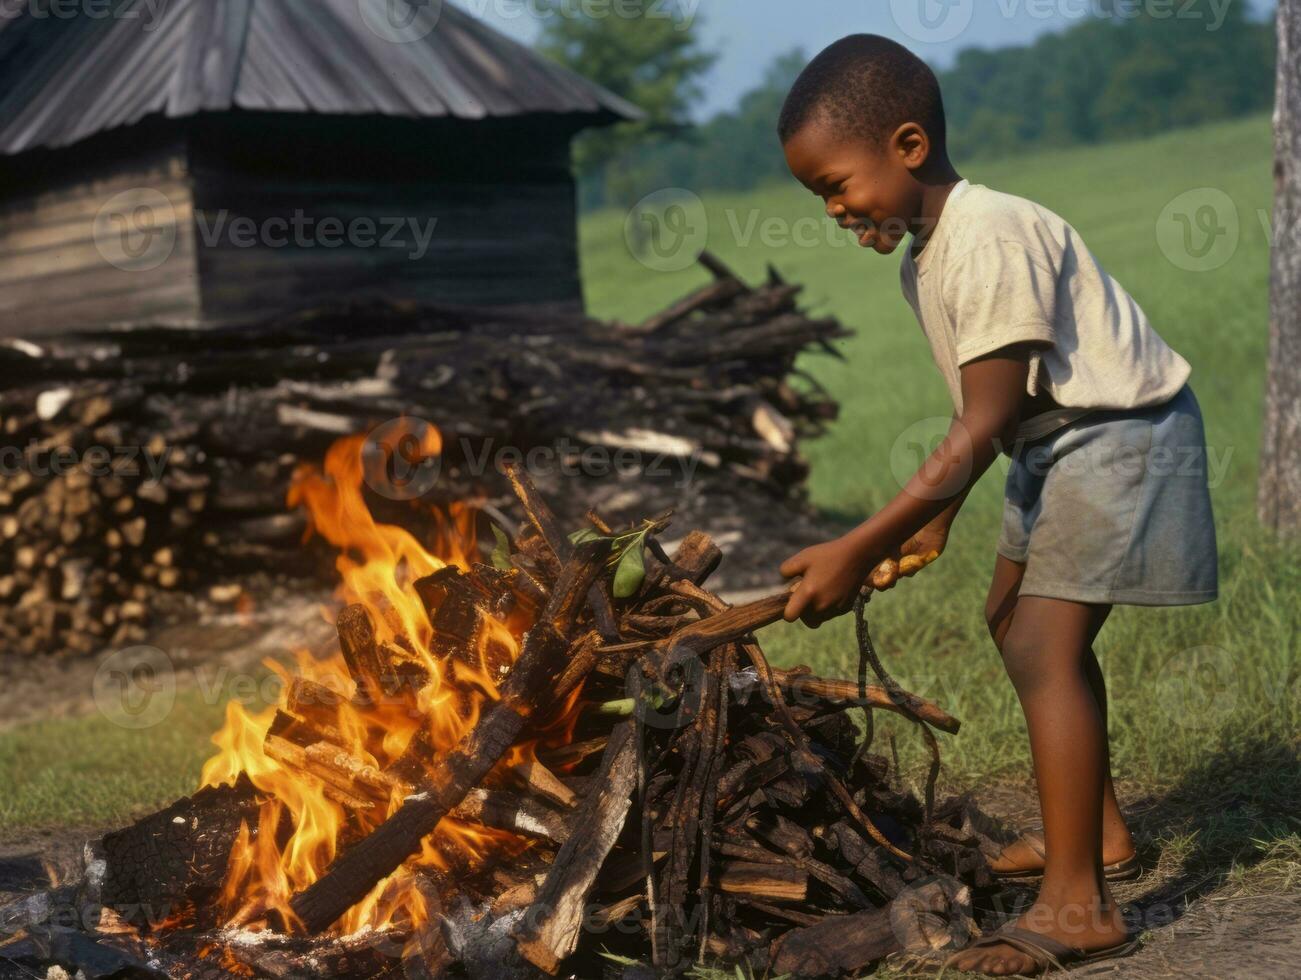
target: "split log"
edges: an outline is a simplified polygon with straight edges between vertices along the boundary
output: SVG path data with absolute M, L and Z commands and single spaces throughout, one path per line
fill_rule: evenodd
M 884 957 L 902 947 L 892 923 L 889 908 L 882 908 L 841 916 L 828 917 L 815 924 L 787 932 L 772 944 L 770 963 L 773 974 L 803 977 L 827 977 L 845 974 L 856 975 Z
M 773 668 L 772 674 L 788 703 L 834 709 L 866 706 L 917 717 L 939 730 L 951 734 L 958 734 L 961 722 L 934 702 L 908 693 L 902 703 L 897 703 L 886 689 L 877 685 L 867 685 L 865 698 L 859 697 L 859 686 L 855 681 L 820 678 L 807 673 Z
M 374 628 L 367 610 L 360 604 L 353 604 L 345 608 L 337 618 L 336 627 L 341 651 L 350 674 L 356 685 L 358 696 L 376 700 L 380 693 L 375 685 L 382 672 L 380 665 Z
M 565 766 L 574 765 L 592 756 L 602 752 L 608 743 L 608 736 L 602 736 L 595 738 L 571 743 L 553 748 L 539 749 L 540 755 L 553 765 Z M 564 678 L 562 674 L 562 683 Z
M 552 975 L 558 972 L 561 962 L 576 950 L 585 916 L 585 904 L 602 866 L 622 831 L 629 810 L 636 776 L 636 749 L 632 722 L 625 722 L 616 728 L 606 749 L 594 788 L 575 815 L 574 826 L 577 831 L 562 846 L 530 912 L 524 918 L 525 926 L 516 937 L 519 953 L 538 967 Z
M 575 793 L 542 763 L 536 759 L 529 759 L 512 769 L 513 775 L 521 781 L 525 789 L 530 793 L 541 797 L 564 808 L 572 808 L 577 800 Z
M 505 792 L 477 789 L 472 791 L 450 813 L 456 818 L 529 837 L 543 839 L 558 845 L 564 843 L 571 835 L 571 821 L 564 815 L 528 797 Z
M 308 756 L 307 749 L 284 738 L 270 734 L 264 739 L 263 750 L 268 756 L 281 764 L 286 771 L 309 773 L 321 782 L 323 794 L 350 810 L 371 810 L 381 801 L 371 792 L 371 788 L 355 781 L 345 769 L 323 763 Z
M 842 900 L 857 908 L 871 907 L 872 903 L 850 879 L 829 866 L 806 855 L 797 856 L 774 853 L 752 843 L 736 843 L 724 842 L 718 848 L 720 854 L 741 858 L 752 863 L 796 868 L 831 888 Z
M 729 894 L 778 901 L 802 902 L 807 898 L 808 882 L 808 873 L 792 866 L 740 861 L 730 861 L 724 864 L 717 880 L 719 890 Z

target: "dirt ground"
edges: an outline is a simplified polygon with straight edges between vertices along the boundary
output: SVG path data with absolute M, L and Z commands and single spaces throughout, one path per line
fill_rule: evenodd
M 1197 978 L 1201 980 L 1235 980 L 1239 978 L 1296 978 L 1301 973 L 1301 888 L 1277 894 L 1233 895 L 1218 887 L 1220 874 L 1193 874 L 1191 878 L 1175 869 L 1149 870 L 1157 862 L 1145 840 L 1145 814 L 1151 814 L 1146 800 L 1133 812 L 1125 806 L 1127 821 L 1135 833 L 1146 872 L 1137 880 L 1112 885 L 1116 898 L 1125 905 L 1127 919 L 1144 933 L 1141 949 L 1129 958 L 1072 970 L 1072 976 L 1156 980 L 1160 978 Z M 999 786 L 975 793 L 978 804 L 1004 827 L 1024 827 L 1038 822 L 1037 802 L 1031 786 Z M 1005 895 L 1009 908 L 1033 900 L 1033 891 L 1024 889 Z M 1139 797 L 1132 787 L 1121 787 L 1122 799 Z
M 330 599 L 330 591 L 324 587 L 315 591 L 279 588 L 259 595 L 252 611 L 224 611 L 196 620 L 155 628 L 143 644 L 164 651 L 174 666 L 178 687 L 198 676 L 198 666 L 213 671 L 224 667 L 232 671 L 244 671 L 270 657 L 282 660 L 290 651 L 305 647 L 317 650 L 331 643 L 335 631 L 319 611 Z M 24 658 L 0 657 L 0 732 L 39 719 L 73 717 L 94 712 L 94 680 L 104 658 Z
M 1185 905 L 1161 900 L 1162 886 L 1149 876 L 1118 888 L 1118 896 L 1148 918 L 1150 926 L 1140 951 L 1128 959 L 1073 971 L 1073 976 L 1152 980 L 1160 978 L 1195 978 L 1205 980 L 1295 978 L 1301 961 L 1301 890 L 1284 894 L 1220 899 L 1213 891 Z M 47 887 L 79 872 L 82 843 L 109 828 L 81 827 L 0 840 L 0 906 L 31 890 Z

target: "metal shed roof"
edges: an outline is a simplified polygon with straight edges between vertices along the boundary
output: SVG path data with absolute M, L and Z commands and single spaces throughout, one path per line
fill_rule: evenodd
M 492 29 L 445 0 L 28 0 L 0 8 L 0 154 L 11 155 L 39 147 L 62 147 L 158 113 L 176 119 L 204 111 L 230 110 L 475 119 L 533 114 L 576 114 L 595 124 L 640 117 L 637 107 Z

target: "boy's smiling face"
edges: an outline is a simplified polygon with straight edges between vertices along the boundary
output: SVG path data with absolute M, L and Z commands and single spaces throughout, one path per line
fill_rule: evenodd
M 885 140 L 875 144 L 857 135 L 842 136 L 823 115 L 802 126 L 784 145 L 785 158 L 793 175 L 825 202 L 827 215 L 857 236 L 860 246 L 868 247 L 885 256 L 895 251 L 922 212 L 923 186 L 914 175 L 929 157 L 929 140 L 921 127 L 909 122 Z

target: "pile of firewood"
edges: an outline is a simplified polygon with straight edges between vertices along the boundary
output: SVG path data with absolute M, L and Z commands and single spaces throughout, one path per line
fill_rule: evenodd
M 0 393 L 5 440 L 11 448 L 0 475 L 0 641 L 7 652 L 34 653 L 57 649 L 86 655 L 108 644 L 121 645 L 141 639 L 156 596 L 190 585 L 178 544 L 194 537 L 209 483 L 191 447 L 169 447 L 161 435 L 140 430 L 128 433 L 115 416 L 134 394 L 103 381 L 77 388 L 48 391 L 34 397 L 30 389 Z M 147 460 L 159 460 L 169 457 L 152 480 Z
M 753 289 L 709 257 L 716 278 L 709 285 L 637 327 L 573 317 L 377 305 L 319 309 L 265 323 L 219 330 L 133 329 L 0 344 L 0 419 L 6 456 L 0 471 L 0 639 L 8 650 L 76 652 L 137 638 L 140 624 L 168 593 L 235 582 L 255 571 L 290 576 L 328 573 L 331 563 L 298 547 L 305 521 L 285 508 L 286 492 L 300 461 L 318 461 L 331 441 L 406 416 L 427 420 L 443 433 L 443 465 L 423 499 L 435 503 L 474 498 L 507 506 L 508 496 L 494 474 L 502 453 L 550 450 L 541 483 L 554 490 L 563 473 L 578 472 L 562 499 L 597 503 L 613 519 L 672 508 L 686 516 L 773 513 L 776 526 L 801 520 L 805 467 L 797 441 L 818 434 L 837 406 L 794 366 L 805 350 L 826 348 L 845 331 L 835 320 L 809 318 L 796 307 L 799 290 L 776 277 Z
M 589 530 L 568 536 L 525 474 L 510 472 L 528 524 L 513 541 L 503 541 L 494 564 L 443 570 L 416 583 L 441 652 L 452 667 L 479 657 L 478 631 L 485 618 L 525 611 L 530 624 L 515 662 L 489 667 L 505 676 L 495 699 L 455 747 L 436 756 L 419 736 L 377 765 L 350 756 L 338 742 L 328 698 L 292 683 L 266 737 L 266 756 L 317 780 L 350 817 L 337 860 L 313 884 L 279 907 L 242 907 L 233 923 L 217 899 L 232 872 L 226 858 L 238 833 L 257 830 L 266 795 L 247 779 L 207 789 L 105 839 L 89 856 L 93 874 L 70 894 L 108 910 L 87 943 L 120 956 L 141 956 L 167 975 L 532 976 L 547 974 L 601 975 L 606 953 L 674 972 L 697 962 L 748 962 L 759 974 L 817 976 L 856 973 L 896 951 L 924 952 L 961 944 L 972 934 L 971 889 L 989 884 L 981 837 L 963 800 L 934 801 L 934 766 L 923 799 L 901 789 L 895 766 L 870 750 L 872 710 L 887 710 L 915 722 L 937 754 L 934 730 L 953 733 L 959 724 L 938 705 L 900 689 L 867 646 L 882 683 L 829 680 L 770 666 L 752 632 L 780 618 L 786 594 L 731 608 L 703 586 L 721 559 L 709 537 L 693 531 L 670 557 L 655 542 L 664 518 L 618 533 L 593 513 Z M 361 705 L 419 689 L 421 680 L 403 639 L 380 643 L 365 607 L 349 606 L 338 618 L 339 643 Z M 346 912 L 401 866 L 418 879 L 428 919 L 345 936 L 325 934 Z M 446 817 L 508 832 L 533 843 L 441 870 L 409 861 Z M 515 746 L 534 744 L 580 685 L 583 709 L 568 743 L 541 748 L 531 768 L 506 788 L 487 779 Z M 71 952 L 58 959 L 39 922 L 27 922 L 25 942 L 0 953 L 35 966 L 79 967 Z M 860 745 L 850 711 L 867 710 L 869 740 Z

